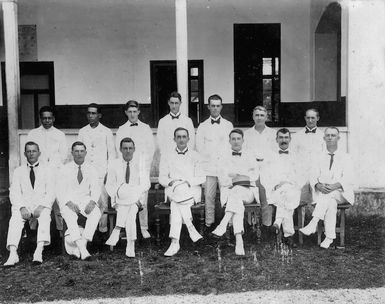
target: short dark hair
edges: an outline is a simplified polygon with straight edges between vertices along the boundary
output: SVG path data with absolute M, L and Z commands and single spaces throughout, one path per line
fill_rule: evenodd
M 337 127 L 333 126 L 328 126 L 330 127 L 326 127 L 324 131 L 324 133 L 329 129 L 333 129 L 337 130 L 338 134 L 340 133 L 339 129 Z
M 309 108 L 311 109 L 307 109 L 305 112 L 305 117 L 306 115 L 306 114 L 308 111 L 312 111 L 316 113 L 317 117 L 319 117 L 319 111 L 318 110 L 314 108 Z
M 179 131 L 186 131 L 187 133 L 188 138 L 189 136 L 189 132 L 186 128 L 180 127 L 179 127 L 175 129 L 174 132 L 174 139 L 176 137 L 176 133 Z
M 39 110 L 39 115 L 41 118 L 42 114 L 42 113 L 47 112 L 53 113 L 52 114 L 54 117 L 55 115 L 53 108 L 49 106 L 42 106 Z
M 137 101 L 133 100 L 129 100 L 124 106 L 124 111 L 127 111 L 129 107 L 136 107 L 139 111 L 139 103 Z
M 289 133 L 290 138 L 291 136 L 291 134 L 289 129 L 285 128 L 281 128 L 279 129 L 278 129 L 276 133 L 276 137 L 278 137 L 278 133 L 286 134 Z
M 135 148 L 135 144 L 132 138 L 128 137 L 123 138 L 120 142 L 120 148 L 122 148 L 123 143 L 132 143 Z
M 35 142 L 31 141 L 29 141 L 25 143 L 24 151 L 26 151 L 27 146 L 31 146 L 33 145 L 37 147 L 38 151 L 40 151 L 39 145 Z
M 229 134 L 229 138 L 230 138 L 232 133 L 236 133 L 242 136 L 243 139 L 244 137 L 244 132 L 240 129 L 233 129 Z
M 209 103 L 213 100 L 220 100 L 220 101 L 222 105 L 222 99 L 218 94 L 214 94 L 214 95 L 209 96 L 208 100 L 208 104 L 211 104 Z
M 71 147 L 71 151 L 73 151 L 74 147 L 77 146 L 82 146 L 86 149 L 87 149 L 85 144 L 83 142 L 79 141 L 75 141 L 72 145 Z
M 95 108 L 97 109 L 97 113 L 99 114 L 101 113 L 101 109 L 100 105 L 99 105 L 95 103 L 91 103 L 87 106 L 87 110 L 89 108 Z
M 181 100 L 182 102 L 182 99 L 181 94 L 175 91 L 171 92 L 169 96 L 169 100 L 172 98 L 178 98 L 180 102 Z

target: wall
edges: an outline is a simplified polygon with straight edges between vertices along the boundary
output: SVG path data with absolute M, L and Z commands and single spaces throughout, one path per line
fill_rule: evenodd
M 37 24 L 38 61 L 55 61 L 56 103 L 61 105 L 68 104 L 83 104 L 92 101 L 109 104 L 123 103 L 128 98 L 138 99 L 141 103 L 150 103 L 150 83 L 149 60 L 175 59 L 175 21 L 174 0 L 153 0 L 139 1 L 115 0 L 111 1 L 93 0 L 68 0 L 64 1 L 52 0 L 19 0 L 19 24 Z M 306 0 L 298 0 L 260 1 L 246 0 L 236 3 L 230 0 L 195 0 L 188 3 L 189 59 L 203 59 L 205 66 L 205 97 L 215 92 L 222 94 L 225 103 L 233 103 L 233 23 L 262 23 L 277 22 L 282 24 L 282 84 L 282 102 L 310 101 L 310 61 L 309 56 L 310 2 Z

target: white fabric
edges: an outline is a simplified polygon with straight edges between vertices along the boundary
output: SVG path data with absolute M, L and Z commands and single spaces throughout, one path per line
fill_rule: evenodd
M 218 176 L 218 171 L 220 156 L 223 152 L 225 150 L 229 149 L 229 134 L 233 128 L 233 124 L 229 121 L 220 116 L 220 124 L 211 124 L 211 116 L 208 119 L 202 122 L 199 126 L 197 130 L 196 137 L 196 149 L 200 154 L 202 158 L 202 166 L 207 176 Z
M 138 207 L 136 204 L 130 205 L 123 205 L 119 204 L 115 207 L 117 211 L 116 224 L 117 227 L 125 228 L 127 240 L 136 240 L 137 238 L 136 221 L 136 216 L 138 211 Z
M 170 206 L 170 231 L 169 236 L 170 238 L 179 240 L 182 226 L 183 223 L 187 225 L 187 226 L 192 225 L 192 218 L 191 207 L 193 203 L 193 200 L 190 200 L 190 201 L 184 204 L 180 204 L 173 201 L 171 201 Z
M 134 141 L 135 145 L 135 153 L 140 154 L 144 154 L 148 170 L 150 170 L 153 157 L 155 149 L 154 140 L 153 134 L 151 128 L 146 124 L 138 120 L 138 126 L 130 126 L 132 122 L 128 121 L 124 124 L 118 128 L 116 135 L 116 148 L 118 152 L 118 155 L 120 155 L 120 143 L 123 138 L 128 137 Z
M 191 119 L 185 115 L 180 113 L 179 118 L 172 119 L 170 114 L 165 115 L 164 117 L 159 120 L 157 132 L 157 139 L 158 145 L 162 154 L 170 152 L 174 148 L 175 144 L 174 137 L 174 132 L 176 128 L 180 127 L 184 128 L 188 130 L 190 139 L 188 143 L 188 148 L 195 150 L 195 130 Z
M 251 151 L 254 157 L 260 159 L 264 159 L 271 153 L 275 150 L 277 146 L 276 139 L 276 131 L 273 129 L 265 126 L 264 130 L 260 133 L 253 127 L 248 129 L 244 133 L 244 142 L 243 149 Z
M 53 168 L 60 168 L 65 161 L 67 157 L 68 153 L 67 142 L 66 144 L 65 134 L 61 131 L 54 127 L 49 128 L 48 130 L 41 126 L 31 130 L 27 137 L 27 141 L 32 141 L 38 144 L 41 152 L 41 154 L 39 158 L 39 162 L 49 164 Z
M 284 235 L 284 237 L 289 237 L 295 234 L 293 218 L 294 209 L 290 209 L 279 206 L 277 206 L 276 215 L 275 214 L 276 222 L 281 222 L 282 227 Z

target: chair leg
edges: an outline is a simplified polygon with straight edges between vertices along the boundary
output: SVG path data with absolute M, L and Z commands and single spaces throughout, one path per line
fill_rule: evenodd
M 156 240 L 157 246 L 160 246 L 160 218 L 159 213 L 156 213 L 155 219 L 156 233 Z
M 114 218 L 113 214 L 109 214 L 108 216 L 109 226 L 109 236 L 110 236 L 114 228 Z M 110 251 L 113 251 L 114 246 L 110 246 Z
M 341 209 L 340 212 L 340 247 L 344 247 L 345 245 L 345 209 Z
M 299 206 L 297 210 L 298 224 L 298 229 L 302 228 L 304 227 L 305 217 L 305 211 L 306 211 L 304 206 Z M 299 245 L 302 246 L 303 244 L 303 233 L 298 230 Z
M 261 237 L 260 220 L 261 215 L 262 217 L 262 212 L 261 207 L 258 207 L 258 211 L 255 215 L 256 225 L 257 243 L 258 244 L 262 243 L 261 242 Z
M 319 246 L 321 244 L 321 240 L 322 232 L 323 231 L 321 222 L 319 220 L 317 227 L 317 242 Z
M 205 218 L 205 213 L 204 209 L 202 209 L 199 214 L 199 232 L 203 237 L 204 232 Z

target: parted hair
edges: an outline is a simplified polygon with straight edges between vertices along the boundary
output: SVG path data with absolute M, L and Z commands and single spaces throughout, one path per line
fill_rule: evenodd
M 123 143 L 132 143 L 135 148 L 135 143 L 132 138 L 128 137 L 123 138 L 120 142 L 120 148 L 122 148 Z
M 79 141 L 76 141 L 72 144 L 71 149 L 72 150 L 73 150 L 75 146 L 82 146 L 86 149 L 87 149 L 85 144 L 83 142 Z
M 26 151 L 27 146 L 33 146 L 33 145 L 37 147 L 38 151 L 40 151 L 40 147 L 39 146 L 36 142 L 30 141 L 29 141 L 25 143 L 24 151 Z
M 189 132 L 186 128 L 180 127 L 179 127 L 175 129 L 174 132 L 174 139 L 176 137 L 176 133 L 179 131 L 183 131 L 182 130 L 187 132 L 187 136 L 189 137 Z

